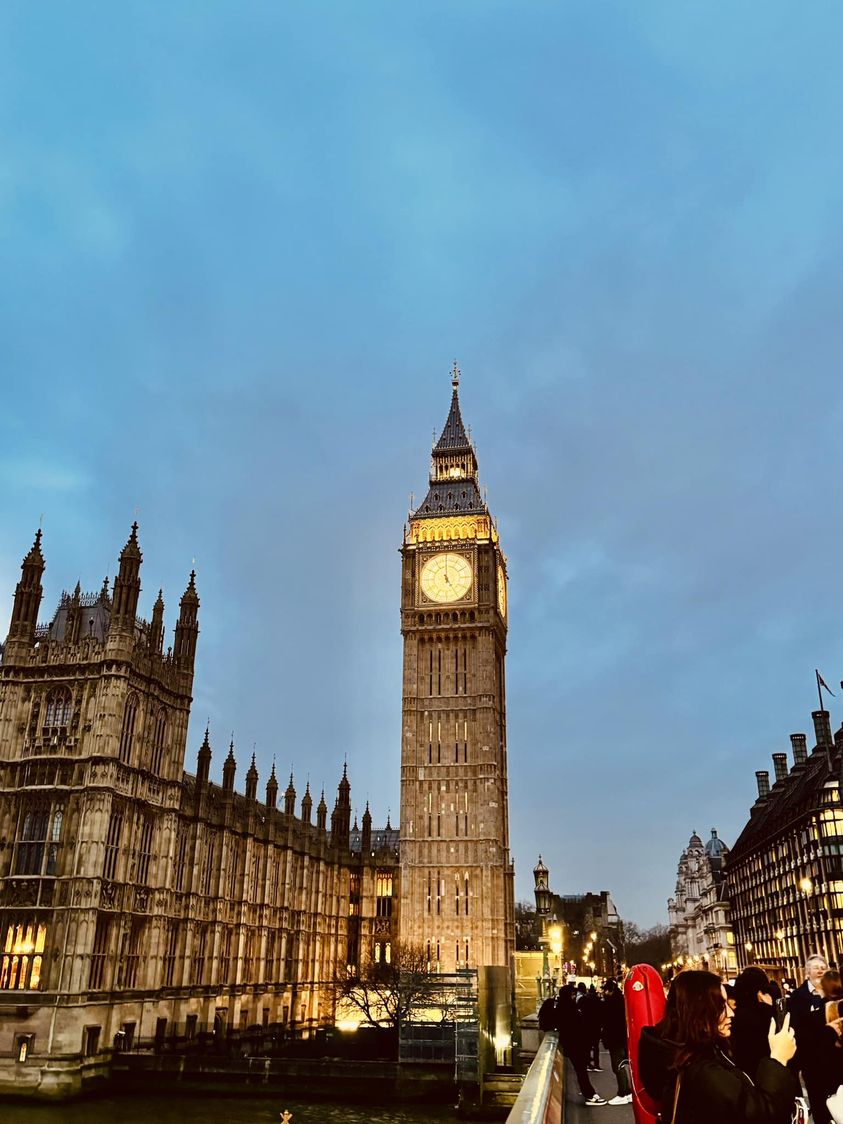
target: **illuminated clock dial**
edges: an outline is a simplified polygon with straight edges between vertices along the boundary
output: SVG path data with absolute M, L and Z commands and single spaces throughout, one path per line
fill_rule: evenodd
M 497 599 L 499 612 L 502 617 L 506 619 L 507 605 L 507 597 L 506 580 L 503 567 L 499 562 L 497 573 Z
M 471 564 L 464 556 L 452 553 L 445 553 L 431 558 L 423 565 L 420 577 L 421 589 L 430 600 L 439 603 L 453 602 L 465 596 L 471 586 L 473 575 Z

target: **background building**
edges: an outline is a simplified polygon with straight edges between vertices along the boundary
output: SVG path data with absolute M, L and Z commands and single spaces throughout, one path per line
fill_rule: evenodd
M 757 771 L 758 796 L 750 812 L 750 817 L 728 857 L 727 881 L 739 968 L 757 962 L 774 976 L 798 976 L 807 955 L 817 950 L 839 966 L 843 940 L 843 809 L 840 798 L 840 776 L 843 765 L 843 726 L 832 739 L 829 712 L 822 710 L 813 712 L 815 744 L 809 755 L 806 734 L 791 734 L 793 764 L 789 769 L 787 753 L 773 753 L 774 782 L 771 788 L 769 771 Z
M 734 937 L 730 924 L 725 871 L 729 850 L 713 828 L 710 838 L 704 846 L 701 839 L 694 831 L 679 860 L 675 896 L 668 900 L 669 930 L 672 959 L 716 972 L 728 977 L 734 976 L 737 968 Z

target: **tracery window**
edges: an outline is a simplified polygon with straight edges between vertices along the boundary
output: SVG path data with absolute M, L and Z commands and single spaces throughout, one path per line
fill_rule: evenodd
M 154 832 L 154 822 L 152 818 L 147 818 L 142 821 L 140 829 L 139 838 L 137 872 L 137 882 L 141 885 L 147 885 L 149 876 L 149 870 L 152 853 L 152 844 Z
M 14 868 L 15 874 L 26 875 L 55 875 L 58 867 L 59 847 L 63 815 L 62 809 L 45 802 L 32 804 L 25 808 L 20 821 Z
M 43 723 L 44 727 L 65 727 L 69 724 L 71 709 L 71 698 L 70 691 L 66 688 L 56 688 L 48 695 Z
M 2 960 L 0 960 L 0 990 L 38 990 L 40 985 L 42 961 L 46 940 L 46 925 L 31 916 L 27 917 L 13 916 L 6 921 L 2 938 Z

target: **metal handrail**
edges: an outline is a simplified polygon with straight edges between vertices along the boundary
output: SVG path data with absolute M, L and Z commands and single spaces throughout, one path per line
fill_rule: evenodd
M 552 1119 L 557 1122 L 560 1117 L 558 1111 L 564 1096 L 564 1070 L 558 1047 L 558 1032 L 550 1031 L 545 1034 L 515 1102 L 506 1120 L 506 1124 L 544 1124 Z

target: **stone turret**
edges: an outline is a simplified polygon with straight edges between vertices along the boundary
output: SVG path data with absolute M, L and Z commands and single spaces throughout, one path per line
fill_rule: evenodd
M 369 807 L 369 803 L 367 801 L 362 820 L 361 853 L 365 856 L 371 854 L 372 832 L 372 818 Z
M 338 786 L 338 794 L 331 821 L 331 840 L 333 844 L 343 850 L 347 850 L 349 843 L 351 818 L 350 785 L 347 778 L 347 765 L 344 765 L 343 774 Z
M 277 804 L 278 788 L 279 788 L 275 771 L 275 764 L 273 760 L 271 772 L 266 785 L 266 805 L 270 808 L 276 808 Z
M 294 785 L 292 772 L 291 771 L 289 783 L 285 792 L 285 802 L 284 811 L 287 816 L 295 816 L 295 810 L 296 791 Z
M 197 756 L 197 785 L 205 785 L 208 783 L 212 754 L 209 739 L 209 728 L 206 726 L 205 734 Z
M 142 557 L 138 542 L 138 523 L 134 522 L 127 542 L 120 554 L 119 569 L 114 585 L 113 600 L 109 631 L 110 635 L 124 634 L 133 639 L 141 584 L 139 575 Z
M 319 803 L 317 807 L 317 829 L 325 832 L 327 823 L 327 805 L 325 799 L 324 789 L 323 788 Z
M 150 624 L 149 639 L 149 648 L 152 653 L 160 655 L 163 649 L 164 627 L 164 610 L 163 591 L 159 589 L 158 596 L 154 605 Z
M 191 571 L 187 587 L 180 601 L 180 612 L 175 631 L 175 639 L 173 655 L 176 663 L 192 674 L 195 657 L 198 634 L 198 609 L 200 604 L 195 585 L 195 571 Z
M 309 780 L 306 785 L 306 789 L 302 801 L 301 807 L 302 821 L 306 824 L 310 824 L 311 820 L 312 810 L 313 803 L 309 788 Z
M 41 581 L 45 566 L 41 548 L 42 531 L 38 529 L 33 545 L 22 561 L 21 570 L 21 577 L 16 587 L 5 655 L 6 662 L 11 663 L 20 649 L 21 653 L 31 647 L 34 641 L 38 615 L 43 591 Z
M 223 772 L 222 787 L 225 792 L 229 793 L 233 793 L 234 789 L 234 782 L 236 770 L 236 760 L 234 754 L 234 745 L 232 736 L 228 755 L 223 765 Z
M 250 765 L 246 775 L 246 780 L 245 795 L 248 800 L 256 801 L 257 797 L 258 773 L 256 766 L 255 754 L 253 753 Z

